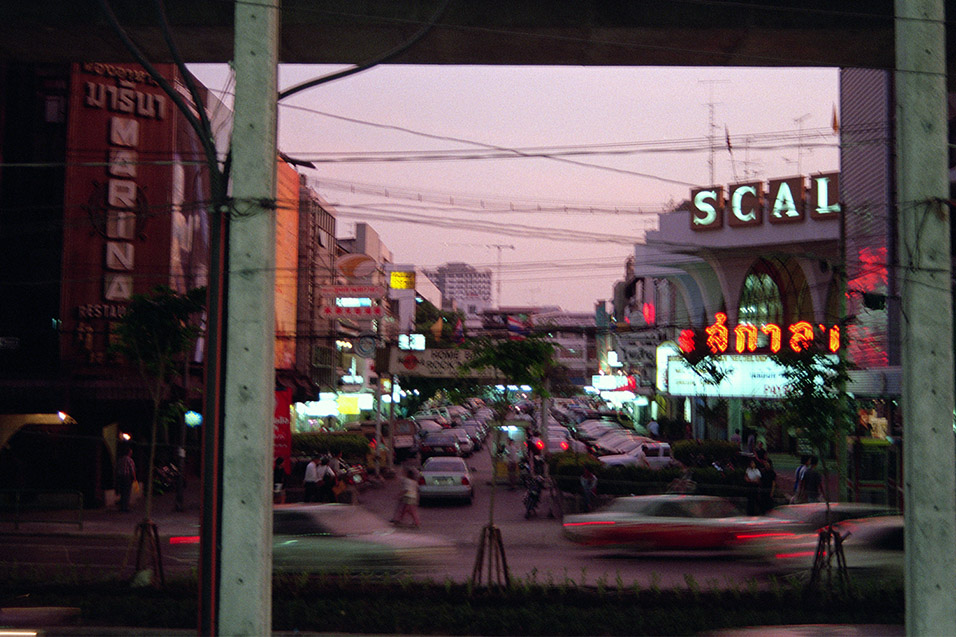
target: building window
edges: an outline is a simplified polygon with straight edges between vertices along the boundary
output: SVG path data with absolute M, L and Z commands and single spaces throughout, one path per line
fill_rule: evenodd
M 782 322 L 783 314 L 783 304 L 779 288 L 774 280 L 769 274 L 760 272 L 751 272 L 745 279 L 738 309 L 738 323 L 767 324 L 778 324 Z

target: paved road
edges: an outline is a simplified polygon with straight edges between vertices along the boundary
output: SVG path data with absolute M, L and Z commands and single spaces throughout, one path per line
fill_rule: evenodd
M 484 449 L 467 459 L 476 480 L 476 495 L 473 505 L 458 503 L 424 505 L 420 508 L 421 532 L 448 538 L 456 546 L 454 556 L 442 568 L 422 575 L 437 580 L 465 581 L 471 578 L 482 530 L 493 510 L 494 524 L 500 529 L 509 570 L 513 578 L 559 583 L 564 582 L 633 586 L 685 586 L 689 575 L 699 586 L 739 586 L 763 575 L 766 566 L 737 560 L 726 554 L 675 553 L 668 555 L 601 551 L 578 546 L 562 538 L 560 514 L 549 518 L 547 502 L 542 502 L 538 517 L 525 520 L 521 489 L 512 491 L 504 485 L 495 486 L 492 510 L 491 460 Z M 42 564 L 67 564 L 77 572 L 115 570 L 121 577 L 132 572 L 135 559 L 134 530 L 143 513 L 137 511 L 125 514 L 110 510 L 86 511 L 82 531 L 74 525 L 28 523 L 15 530 L 11 524 L 0 519 L 0 569 L 30 567 Z M 195 564 L 195 546 L 169 544 L 170 536 L 198 536 L 199 524 L 198 494 L 192 492 L 184 512 L 174 512 L 172 493 L 157 498 L 154 515 L 162 541 L 163 560 L 166 573 L 189 572 Z M 359 503 L 384 519 L 392 517 L 401 482 L 396 478 L 358 493 Z M 199 481 L 192 481 L 190 487 L 196 489 Z
M 569 579 L 577 583 L 634 586 L 686 586 L 688 574 L 701 586 L 736 586 L 764 576 L 767 570 L 765 565 L 742 561 L 728 553 L 690 553 L 650 554 L 585 548 L 566 540 L 561 533 L 560 510 L 555 517 L 549 517 L 548 502 L 542 501 L 536 518 L 524 519 L 523 490 L 509 490 L 505 484 L 494 487 L 494 505 L 492 509 L 491 461 L 486 451 L 482 449 L 467 460 L 476 482 L 476 496 L 473 505 L 455 503 L 424 505 L 420 507 L 421 531 L 448 538 L 456 544 L 457 556 L 439 573 L 429 574 L 436 579 L 466 580 L 471 576 L 483 526 L 487 524 L 492 511 L 494 523 L 501 531 L 505 554 L 512 577 L 559 583 Z M 401 485 L 396 479 L 383 487 L 366 489 L 359 496 L 362 505 L 385 518 L 391 516 Z

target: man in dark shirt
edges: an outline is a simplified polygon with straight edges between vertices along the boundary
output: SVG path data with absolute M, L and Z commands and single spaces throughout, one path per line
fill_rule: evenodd
M 821 499 L 821 494 L 822 476 L 816 469 L 819 460 L 815 456 L 810 459 L 810 463 L 801 480 L 801 488 L 805 495 L 807 502 L 819 502 Z

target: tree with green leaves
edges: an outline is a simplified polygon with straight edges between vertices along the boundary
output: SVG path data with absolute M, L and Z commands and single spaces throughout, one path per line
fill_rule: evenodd
M 849 377 L 850 364 L 845 358 L 823 352 L 812 346 L 798 353 L 788 350 L 774 355 L 773 360 L 782 367 L 787 386 L 784 396 L 777 405 L 779 411 L 778 422 L 809 445 L 819 460 L 823 474 L 823 493 L 829 515 L 830 495 L 825 487 L 829 480 L 827 457 L 835 447 L 838 479 L 842 481 L 844 473 L 842 452 L 846 436 L 852 430 L 854 414 L 845 387 Z M 832 557 L 836 555 L 839 581 L 846 586 L 848 579 L 841 543 L 843 538 L 828 524 L 821 532 L 810 580 L 811 586 L 818 582 L 822 572 L 827 572 L 827 583 L 831 582 Z
M 147 295 L 133 295 L 126 311 L 115 327 L 113 351 L 121 355 L 137 369 L 143 379 L 152 400 L 152 416 L 148 462 L 145 483 L 145 517 L 139 528 L 141 550 L 144 542 L 143 537 L 155 539 L 155 526 L 151 520 L 153 493 L 153 479 L 158 430 L 163 412 L 163 402 L 169 399 L 171 385 L 178 374 L 183 358 L 188 355 L 201 331 L 191 319 L 205 308 L 206 288 L 198 288 L 181 295 L 167 286 L 157 286 Z M 141 554 L 137 555 L 137 570 L 141 565 Z M 157 565 L 161 578 L 161 563 Z
M 486 369 L 493 369 L 503 382 L 530 386 L 535 394 L 544 400 L 551 395 L 548 387 L 550 375 L 557 367 L 554 357 L 554 344 L 540 337 L 533 335 L 520 340 L 483 338 L 472 341 L 471 346 L 474 356 L 463 367 L 462 371 Z M 472 584 L 480 584 L 486 568 L 488 584 L 509 586 L 510 582 L 500 531 L 494 524 L 495 480 L 493 475 L 489 511 L 489 521 L 482 531 L 472 575 Z M 492 444 L 488 446 L 494 468 L 497 450 L 498 434 L 508 408 L 506 389 L 502 391 L 494 407 L 496 417 Z

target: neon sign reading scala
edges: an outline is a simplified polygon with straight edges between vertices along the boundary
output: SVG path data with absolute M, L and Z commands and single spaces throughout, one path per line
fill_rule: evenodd
M 808 216 L 814 220 L 824 220 L 837 219 L 840 211 L 839 197 L 839 173 L 828 173 L 810 176 L 809 198 L 804 177 L 770 180 L 768 184 L 769 188 L 766 192 L 761 182 L 734 183 L 729 186 L 726 200 L 723 187 L 715 186 L 691 191 L 691 229 L 696 231 L 717 230 L 723 228 L 726 215 L 727 225 L 733 228 L 760 226 L 766 218 L 772 224 L 802 223 Z
M 772 353 L 779 353 L 784 346 L 796 353 L 804 352 L 819 342 L 828 352 L 835 353 L 841 349 L 841 336 L 840 327 L 836 325 L 827 327 L 822 324 L 814 325 L 806 320 L 788 325 L 785 329 L 776 324 L 766 324 L 759 326 L 746 323 L 731 327 L 727 325 L 727 314 L 716 312 L 714 323 L 704 328 L 702 332 L 692 329 L 685 329 L 681 331 L 678 341 L 679 348 L 684 354 L 715 355 L 730 353 L 754 353 L 765 348 Z M 765 336 L 766 346 L 759 346 L 760 336 Z

